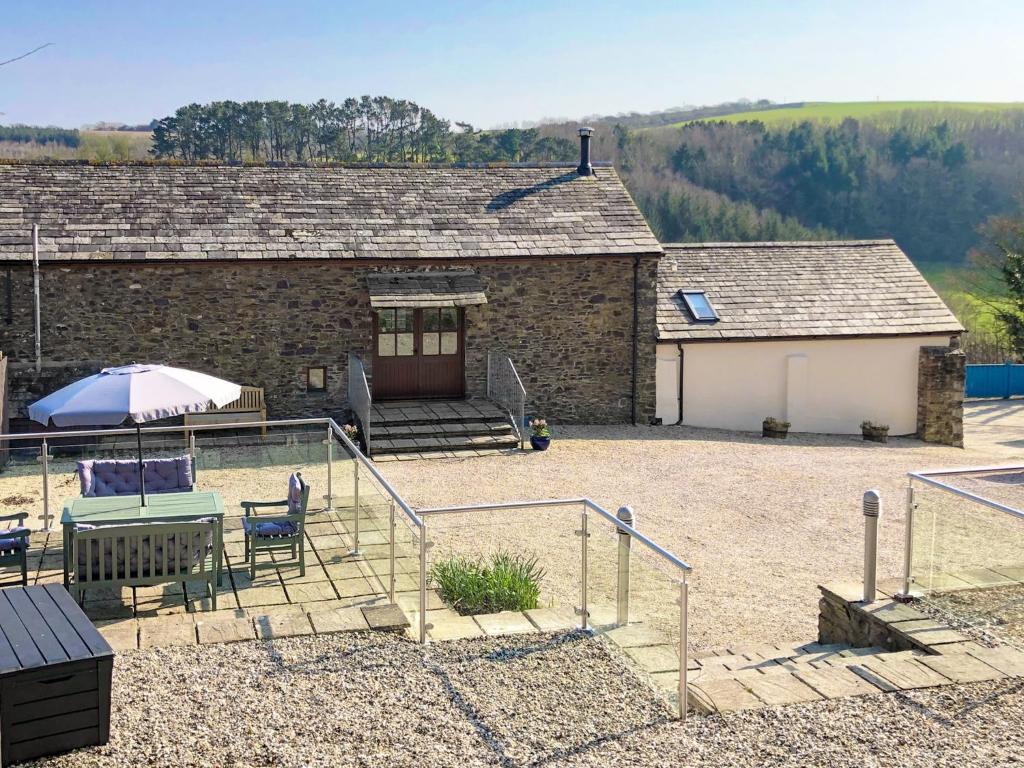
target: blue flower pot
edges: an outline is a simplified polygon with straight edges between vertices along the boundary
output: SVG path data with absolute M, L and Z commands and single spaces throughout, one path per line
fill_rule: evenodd
M 539 451 L 544 451 L 548 449 L 551 441 L 551 437 L 542 437 L 531 435 L 530 438 L 530 442 L 533 449 Z

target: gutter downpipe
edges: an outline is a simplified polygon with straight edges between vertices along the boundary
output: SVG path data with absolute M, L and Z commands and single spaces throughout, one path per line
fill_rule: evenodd
M 634 426 L 638 424 L 637 407 L 637 375 L 638 353 L 638 338 L 639 318 L 638 299 L 640 255 L 636 255 L 634 259 L 633 272 L 633 309 L 631 387 L 631 421 Z
M 678 367 L 678 419 L 675 425 L 682 425 L 684 416 L 683 411 L 684 381 L 684 350 L 683 345 L 680 341 L 677 346 L 679 366 Z
M 38 224 L 33 224 L 32 231 L 33 277 L 35 336 L 35 368 L 37 374 L 41 372 L 41 323 L 40 278 Z

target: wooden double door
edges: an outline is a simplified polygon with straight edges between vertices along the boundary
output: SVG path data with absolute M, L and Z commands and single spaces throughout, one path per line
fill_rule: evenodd
M 373 361 L 373 399 L 439 398 L 463 397 L 465 389 L 464 362 L 464 314 L 460 307 L 434 308 L 391 308 L 375 310 L 373 321 L 374 348 Z

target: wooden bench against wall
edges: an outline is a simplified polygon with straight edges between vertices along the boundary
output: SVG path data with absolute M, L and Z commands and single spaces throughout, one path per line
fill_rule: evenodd
M 264 391 L 262 387 L 242 386 L 240 397 L 235 401 L 219 408 L 214 407 L 205 412 L 188 414 L 184 415 L 184 423 L 185 427 L 204 424 L 227 424 L 235 422 L 260 421 L 267 421 L 267 411 L 265 403 Z M 260 431 L 266 436 L 266 426 Z

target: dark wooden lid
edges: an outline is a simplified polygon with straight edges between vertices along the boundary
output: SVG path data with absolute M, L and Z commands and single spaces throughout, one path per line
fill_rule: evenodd
M 56 584 L 7 588 L 0 591 L 0 676 L 26 669 L 114 655 L 113 650 L 64 588 Z

